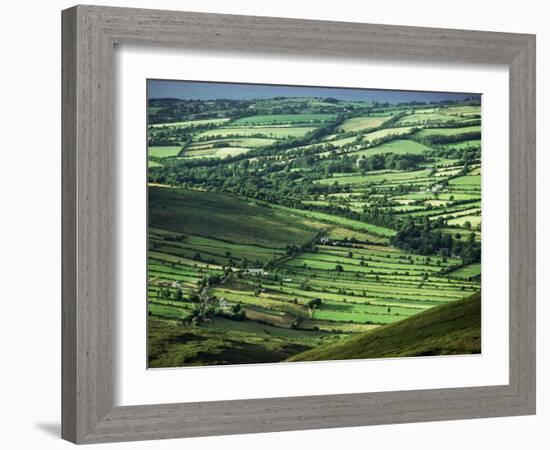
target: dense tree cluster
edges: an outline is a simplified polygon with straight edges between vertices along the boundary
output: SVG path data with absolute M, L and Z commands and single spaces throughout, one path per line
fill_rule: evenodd
M 481 261 L 481 244 L 475 241 L 475 235 L 471 234 L 465 242 L 453 239 L 451 235 L 432 230 L 433 226 L 427 218 L 421 225 L 411 220 L 404 221 L 396 234 L 391 240 L 392 245 L 402 249 L 424 255 L 437 254 L 447 257 L 448 256 L 460 257 L 465 264 Z
M 401 154 L 387 153 L 385 154 L 377 154 L 372 156 L 360 158 L 357 163 L 360 169 L 371 171 L 374 170 L 380 170 L 384 169 L 404 171 L 417 169 L 419 163 L 425 163 L 427 160 L 425 156 L 421 154 Z
M 416 135 L 412 138 L 418 142 L 428 146 L 450 144 L 458 142 L 466 141 L 471 140 L 477 140 L 481 139 L 481 131 L 473 131 L 457 134 L 448 135 L 442 134 L 432 135 L 428 135 L 420 136 Z
M 154 98 L 149 100 L 149 112 L 148 116 L 150 124 L 155 124 L 175 122 L 190 120 L 207 119 L 223 117 L 231 117 L 236 118 L 250 114 L 250 107 L 252 102 L 248 100 L 230 100 L 232 99 L 207 101 L 203 100 L 185 100 L 173 98 Z

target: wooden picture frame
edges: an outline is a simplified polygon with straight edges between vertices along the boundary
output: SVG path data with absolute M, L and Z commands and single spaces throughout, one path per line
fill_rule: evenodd
M 62 12 L 62 199 L 63 209 L 62 256 L 62 438 L 77 443 L 88 443 L 359 426 L 365 425 L 535 414 L 535 39 L 534 35 L 318 21 L 89 6 L 76 6 Z M 224 50 L 361 59 L 375 57 L 424 61 L 500 64 L 509 66 L 510 182 L 509 385 L 424 390 L 133 406 L 113 406 L 113 307 L 114 303 L 113 224 L 114 211 L 113 128 L 113 52 L 116 44 L 150 44 L 207 50 Z

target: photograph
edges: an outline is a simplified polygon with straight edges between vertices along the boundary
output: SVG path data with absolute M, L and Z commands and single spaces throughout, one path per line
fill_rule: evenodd
M 148 214 L 147 309 L 148 368 L 472 354 L 481 353 L 481 94 L 181 81 L 151 79 L 147 81 Z

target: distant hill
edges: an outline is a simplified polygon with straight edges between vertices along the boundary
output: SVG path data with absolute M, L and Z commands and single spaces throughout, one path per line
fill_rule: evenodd
M 463 300 L 453 302 L 428 310 L 410 318 L 355 336 L 344 342 L 317 348 L 293 356 L 286 361 L 306 361 L 335 360 L 438 355 L 467 354 L 481 353 L 481 294 L 478 293 Z

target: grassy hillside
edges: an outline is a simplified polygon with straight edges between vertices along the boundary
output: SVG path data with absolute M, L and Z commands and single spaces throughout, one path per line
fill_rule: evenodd
M 463 300 L 450 303 L 429 310 L 412 317 L 351 338 L 345 342 L 314 349 L 291 357 L 287 361 L 309 361 L 377 358 L 388 357 L 401 357 L 456 354 L 472 354 L 481 352 L 481 294 L 477 293 Z
M 193 234 L 209 238 L 215 238 L 243 244 L 282 247 L 287 244 L 301 244 L 311 239 L 318 232 L 316 228 L 304 224 L 302 220 L 295 220 L 291 216 L 270 208 L 261 208 L 227 195 L 214 193 L 173 188 L 155 187 L 149 187 L 149 225 L 171 231 Z M 281 234 L 286 237 L 283 243 L 280 238 Z
M 323 343 L 323 338 L 330 339 L 330 334 L 325 332 L 303 331 L 279 328 L 252 321 L 235 321 L 217 317 L 203 327 L 184 327 L 176 320 L 151 316 L 148 322 L 148 350 L 149 366 L 157 368 L 188 366 L 218 365 L 275 362 L 281 361 L 296 353 L 302 352 Z

